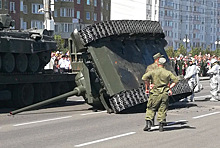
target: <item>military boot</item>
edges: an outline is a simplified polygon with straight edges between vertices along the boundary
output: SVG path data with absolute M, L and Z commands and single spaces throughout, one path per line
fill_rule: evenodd
M 164 125 L 161 121 L 159 124 L 159 131 L 162 132 L 164 131 L 163 127 Z
M 153 123 L 149 120 L 146 120 L 146 125 L 144 129 L 142 130 L 147 131 L 149 132 L 151 128 L 152 124 Z

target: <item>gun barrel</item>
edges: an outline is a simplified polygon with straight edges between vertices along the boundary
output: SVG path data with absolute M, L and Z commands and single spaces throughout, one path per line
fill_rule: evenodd
M 47 105 L 61 100 L 64 98 L 69 97 L 74 95 L 78 95 L 79 94 L 79 90 L 78 89 L 74 89 L 74 90 L 67 93 L 63 94 L 59 96 L 54 97 L 50 99 L 37 103 L 29 106 L 27 106 L 23 108 L 10 112 L 11 115 L 14 115 L 21 112 L 32 109 Z

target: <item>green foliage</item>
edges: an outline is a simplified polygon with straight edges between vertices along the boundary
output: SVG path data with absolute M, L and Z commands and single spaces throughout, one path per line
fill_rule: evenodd
M 198 55 L 199 55 L 202 54 L 200 55 L 210 54 L 211 56 L 216 55 L 216 56 L 220 56 L 220 48 L 215 49 L 217 50 L 212 51 L 209 45 L 206 49 L 202 49 L 202 47 L 191 47 L 191 49 L 189 53 L 190 54 L 193 56 Z M 183 44 L 180 44 L 179 48 L 176 50 L 174 50 L 172 46 L 166 48 L 166 50 L 165 50 L 168 56 L 171 57 L 178 57 L 181 53 L 184 57 L 187 53 L 186 50 Z
M 200 47 L 195 47 L 194 49 L 193 47 L 189 53 L 193 56 L 202 54 L 202 48 Z
M 217 56 L 220 56 L 220 49 L 218 47 L 214 52 L 213 50 L 213 54 Z
M 187 51 L 183 44 L 180 44 L 180 46 L 178 50 L 178 53 L 183 55 L 184 56 L 188 55 L 187 54 Z
M 170 57 L 174 57 L 175 55 L 175 53 L 173 47 L 170 46 L 165 49 L 165 50 L 169 58 Z
M 65 54 L 68 50 L 68 48 L 65 48 L 65 40 L 61 38 L 61 35 L 54 35 L 54 38 L 57 43 L 57 51 L 60 51 Z

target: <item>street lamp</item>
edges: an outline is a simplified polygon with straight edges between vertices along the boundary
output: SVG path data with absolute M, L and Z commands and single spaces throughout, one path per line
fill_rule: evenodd
M 190 41 L 186 33 L 184 40 L 183 38 L 183 41 L 186 45 L 186 52 L 187 50 L 188 45 L 187 47 L 187 45 Z
M 220 42 L 219 38 L 217 38 L 217 40 L 215 42 L 217 49 L 219 48 Z

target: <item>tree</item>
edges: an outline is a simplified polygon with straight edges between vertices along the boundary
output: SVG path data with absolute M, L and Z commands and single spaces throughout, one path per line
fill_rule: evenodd
M 189 52 L 192 56 L 199 55 L 203 52 L 202 51 L 201 47 L 194 47 L 196 48 L 191 48 L 193 49 Z
M 175 55 L 174 50 L 172 46 L 170 46 L 165 49 L 167 50 L 165 50 L 169 58 L 170 57 L 174 57 L 175 56 L 174 53 Z
M 181 54 L 184 56 L 188 55 L 187 54 L 187 51 L 183 44 L 180 44 L 180 45 L 176 53 L 177 55 L 177 56 Z
M 61 53 L 66 53 L 68 50 L 68 48 L 65 48 L 65 40 L 61 38 L 61 35 L 55 35 L 54 38 L 57 43 L 57 50 L 63 52 Z

